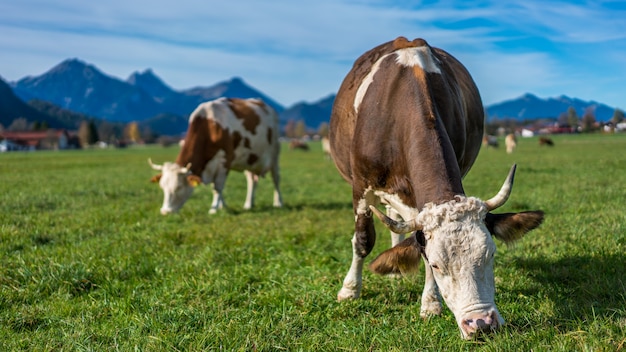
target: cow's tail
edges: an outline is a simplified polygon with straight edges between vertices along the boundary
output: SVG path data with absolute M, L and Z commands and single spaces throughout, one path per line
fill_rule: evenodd
M 421 253 L 421 247 L 416 238 L 415 234 L 414 234 L 397 245 L 383 252 L 370 263 L 369 268 L 372 272 L 382 275 L 406 275 L 416 272 L 419 268 Z

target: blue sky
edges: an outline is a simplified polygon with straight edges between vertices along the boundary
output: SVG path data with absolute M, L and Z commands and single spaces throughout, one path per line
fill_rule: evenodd
M 411 39 L 421 36 L 432 45 L 445 49 L 464 63 L 474 78 L 487 105 L 515 98 L 529 92 L 544 98 L 563 95 L 605 103 L 626 110 L 626 1 L 471 0 L 467 1 L 355 0 L 277 1 L 239 0 L 222 1 L 208 0 L 118 0 L 96 1 L 72 0 L 0 0 L 0 76 L 11 82 L 30 75 L 40 75 L 67 58 L 78 58 L 117 78 L 126 79 L 131 73 L 149 68 L 175 90 L 209 85 L 238 76 L 287 107 L 300 101 L 314 102 L 335 92 L 356 58 L 373 47 L 401 35 Z

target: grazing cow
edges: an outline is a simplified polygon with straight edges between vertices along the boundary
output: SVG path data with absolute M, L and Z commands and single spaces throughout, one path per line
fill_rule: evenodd
M 515 134 L 511 134 L 513 133 L 506 135 L 505 139 L 506 151 L 509 155 L 510 154 L 513 152 L 517 145 L 517 140 Z
M 539 138 L 539 145 L 542 146 L 546 145 L 549 146 L 554 146 L 554 143 L 551 138 L 542 136 L 542 137 Z
M 498 148 L 499 146 L 498 140 L 496 136 L 488 135 L 484 135 L 483 137 L 482 144 L 483 146 L 488 147 Z
M 321 141 L 322 149 L 325 156 L 329 159 L 331 158 L 331 152 L 330 141 L 328 137 L 323 137 Z
M 243 208 L 248 209 L 253 207 L 255 191 L 259 176 L 263 176 L 269 171 L 273 179 L 275 191 L 273 203 L 274 207 L 282 207 L 282 201 L 279 189 L 279 161 L 280 145 L 278 139 L 278 116 L 272 108 L 259 99 L 234 99 L 220 98 L 200 104 L 190 116 L 188 130 L 183 144 L 175 163 L 167 162 L 162 165 L 157 165 L 148 160 L 152 168 L 162 172 L 152 178 L 152 182 L 158 182 L 164 193 L 164 201 L 160 211 L 164 215 L 178 211 L 191 195 L 195 186 L 201 183 L 213 185 L 213 199 L 209 213 L 213 213 L 226 206 L 222 193 L 229 170 L 243 171 L 247 179 L 247 195 Z
M 362 287 L 362 270 L 365 257 L 372 251 L 376 237 L 372 212 L 392 231 L 392 248 L 381 254 L 370 266 L 373 271 L 382 274 L 401 274 L 418 268 L 420 256 L 425 262 L 425 284 L 422 298 L 421 317 L 441 313 L 440 294 L 455 316 L 463 337 L 470 338 L 483 331 L 495 329 L 504 322 L 493 301 L 495 294 L 493 264 L 496 247 L 491 235 L 510 243 L 542 223 L 542 211 L 501 214 L 489 213 L 505 203 L 511 191 L 515 167 L 511 171 L 498 194 L 487 201 L 465 195 L 461 180 L 474 162 L 481 146 L 484 112 L 479 93 L 470 75 L 459 61 L 443 50 L 431 47 L 422 38 L 410 41 L 400 36 L 367 52 L 358 59 L 340 87 L 331 113 L 330 136 L 332 156 L 340 173 L 352 186 L 355 227 L 352 243 L 353 253 L 352 262 L 338 295 L 339 300 L 358 298 Z M 387 217 L 375 207 L 381 203 L 387 207 Z M 410 237 L 401 241 L 406 233 L 412 233 Z
M 292 139 L 289 144 L 289 148 L 292 150 L 298 150 L 309 151 L 309 147 L 307 143 L 298 139 Z

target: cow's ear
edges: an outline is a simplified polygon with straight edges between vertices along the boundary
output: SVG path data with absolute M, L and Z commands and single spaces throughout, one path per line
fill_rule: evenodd
M 202 182 L 201 178 L 193 174 L 189 175 L 188 174 L 187 179 L 188 181 L 191 186 L 195 187 L 201 184 Z
M 424 251 L 425 240 L 424 235 L 421 231 L 416 231 L 413 235 L 409 237 L 395 246 L 385 251 L 370 263 L 369 268 L 372 272 L 382 275 L 397 274 L 407 274 L 416 272 L 419 268 L 420 257 Z
M 487 213 L 485 220 L 485 224 L 492 235 L 508 244 L 513 242 L 519 239 L 532 230 L 538 227 L 542 222 L 544 218 L 544 212 L 539 210 L 537 211 L 529 211 L 517 213 L 511 213 L 497 214 Z
M 158 183 L 160 181 L 162 174 L 160 174 L 153 176 L 150 180 L 150 182 L 154 183 Z

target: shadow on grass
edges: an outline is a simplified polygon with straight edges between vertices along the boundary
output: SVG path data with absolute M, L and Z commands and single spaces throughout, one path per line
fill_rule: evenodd
M 240 208 L 229 206 L 224 210 L 230 214 L 235 215 L 250 213 L 263 213 L 281 211 L 287 212 L 300 211 L 308 211 L 309 209 L 326 210 L 352 210 L 352 204 L 349 202 L 331 202 L 317 203 L 313 202 L 301 203 L 289 203 L 280 208 L 276 208 L 270 205 L 255 205 L 253 209 L 247 210 Z
M 312 208 L 320 210 L 351 210 L 352 206 L 351 202 L 335 202 L 313 203 L 303 203 L 287 204 L 284 208 L 290 211 L 300 211 Z
M 528 296 L 546 295 L 554 304 L 556 308 L 556 318 L 571 320 L 584 319 L 585 317 L 626 315 L 626 276 L 623 271 L 626 266 L 626 255 L 618 254 L 604 255 L 595 255 L 572 256 L 556 260 L 540 259 L 518 259 L 516 263 L 519 269 L 523 271 L 525 275 L 536 281 L 538 285 L 522 290 Z

